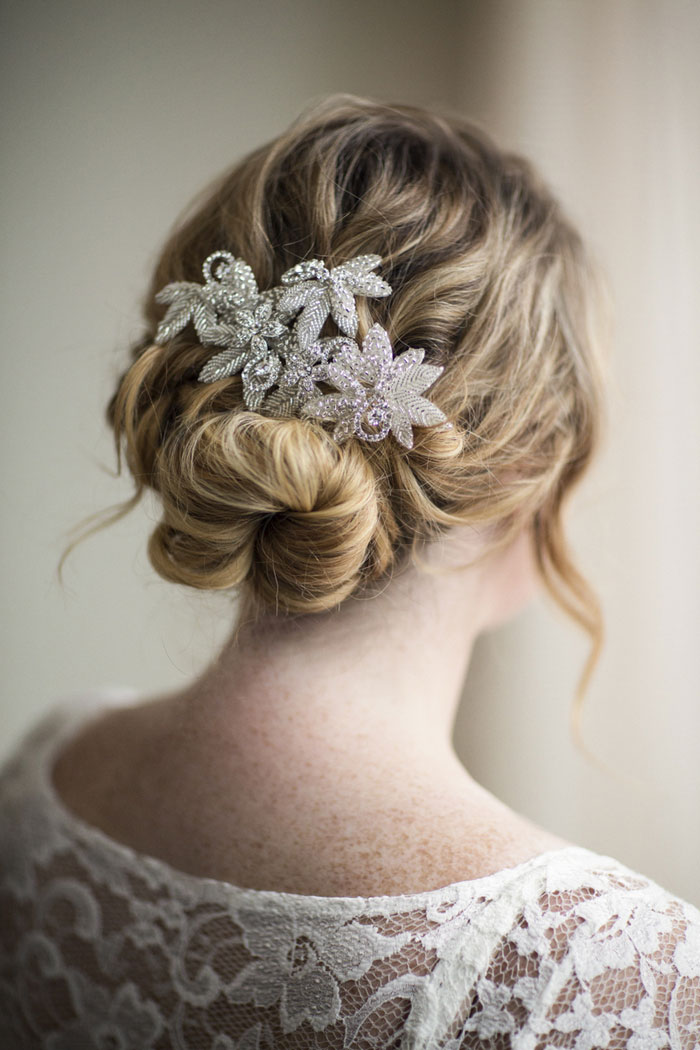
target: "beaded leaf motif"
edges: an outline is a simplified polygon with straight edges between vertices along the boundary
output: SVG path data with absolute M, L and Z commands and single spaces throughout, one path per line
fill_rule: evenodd
M 356 343 L 349 342 L 328 366 L 328 379 L 341 393 L 323 395 L 309 401 L 303 407 L 303 413 L 337 422 L 332 436 L 340 443 L 353 434 L 370 441 L 380 441 L 391 431 L 400 443 L 410 449 L 413 445 L 412 425 L 431 425 L 446 422 L 446 417 L 440 409 L 420 394 L 442 374 L 443 367 L 423 364 L 424 349 L 408 349 L 394 358 L 388 333 L 376 323 L 369 331 L 360 348 Z M 376 429 L 366 430 L 365 423 Z
M 391 286 L 374 272 L 383 260 L 376 254 L 361 255 L 330 269 L 319 259 L 305 260 L 282 274 L 280 286 L 260 292 L 250 265 L 221 249 L 209 255 L 202 266 L 204 284 L 182 281 L 167 284 L 155 297 L 169 307 L 158 327 L 155 342 L 166 345 L 191 322 L 202 345 L 222 348 L 199 370 L 198 381 L 210 384 L 242 372 L 243 398 L 248 409 L 278 416 L 306 416 L 335 422 L 333 436 L 339 443 L 354 435 L 368 441 L 378 441 L 391 432 L 405 448 L 413 447 L 412 425 L 443 424 L 442 430 L 451 427 L 442 411 L 422 395 L 444 369 L 423 363 L 424 349 L 409 349 L 395 358 L 387 332 L 375 323 L 360 347 L 354 338 L 359 327 L 355 296 L 382 297 L 391 294 Z M 321 337 L 321 329 L 330 316 L 342 335 Z M 323 393 L 319 382 L 336 388 L 336 393 Z
M 357 333 L 358 320 L 354 297 L 358 295 L 381 297 L 389 295 L 392 289 L 382 278 L 372 272 L 381 262 L 381 256 L 370 254 L 356 257 L 348 262 L 330 269 L 320 260 L 303 261 L 281 275 L 281 283 L 285 288 L 279 300 L 279 307 L 282 312 L 294 314 L 302 308 L 296 327 L 296 335 L 301 348 L 306 349 L 316 340 L 329 314 L 342 332 L 350 337 Z

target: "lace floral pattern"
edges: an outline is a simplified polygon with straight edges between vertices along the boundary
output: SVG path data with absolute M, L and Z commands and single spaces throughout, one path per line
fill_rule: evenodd
M 65 810 L 50 784 L 51 755 L 84 714 L 77 705 L 59 705 L 39 723 L 0 773 L 0 1044 L 7 1050 L 41 1047 L 50 1050 L 297 1050 L 347 1048 L 542 1050 L 547 1048 L 655 1050 L 700 1048 L 700 911 L 617 861 L 577 846 L 555 850 L 496 874 L 419 894 L 368 898 L 328 898 L 252 890 L 184 874 L 113 841 Z

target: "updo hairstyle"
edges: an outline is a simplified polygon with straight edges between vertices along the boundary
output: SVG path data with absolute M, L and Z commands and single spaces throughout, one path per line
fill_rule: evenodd
M 198 589 L 234 589 L 247 616 L 320 614 L 379 585 L 414 560 L 421 546 L 459 524 L 486 531 L 503 547 L 529 522 L 542 581 L 559 604 L 588 631 L 596 652 L 601 636 L 600 612 L 593 592 L 572 563 L 563 532 L 561 508 L 591 459 L 600 434 L 601 390 L 598 281 L 579 235 L 527 160 L 496 147 L 481 129 L 464 119 L 406 105 L 389 105 L 342 94 L 311 108 L 282 135 L 251 153 L 209 187 L 176 228 L 158 257 L 144 306 L 145 330 L 109 404 L 108 418 L 137 488 L 131 506 L 149 487 L 162 501 L 162 515 L 147 548 L 154 568 L 168 580 Z M 200 281 L 202 261 L 215 249 L 225 249 L 250 263 L 261 291 L 278 283 L 282 273 L 303 259 L 320 258 L 331 267 L 360 254 L 376 253 L 384 259 L 379 271 L 394 291 L 387 299 L 357 299 L 360 340 L 375 321 L 387 329 L 396 354 L 410 347 L 425 348 L 425 361 L 445 369 L 426 395 L 446 413 L 454 428 L 416 427 L 410 451 L 390 436 L 375 443 L 353 437 L 340 446 L 331 436 L 333 424 L 305 418 L 272 418 L 245 409 L 240 374 L 205 385 L 195 377 L 216 350 L 200 344 L 191 324 L 165 347 L 153 342 L 164 312 L 154 295 L 170 281 Z

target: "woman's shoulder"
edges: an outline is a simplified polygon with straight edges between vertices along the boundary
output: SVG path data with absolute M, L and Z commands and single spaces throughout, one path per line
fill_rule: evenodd
M 440 879 L 423 892 L 382 895 L 312 895 L 261 890 L 193 876 L 124 847 L 81 822 L 66 822 L 53 854 L 60 864 L 43 890 L 42 883 L 51 873 L 51 807 L 45 806 L 42 821 L 31 820 L 25 834 L 20 809 L 6 819 L 8 833 L 21 838 L 25 856 L 15 849 L 0 880 L 0 906 L 11 917 L 14 901 L 26 900 L 31 888 L 95 908 L 113 898 L 133 909 L 134 936 L 144 937 L 143 919 L 181 924 L 184 944 L 213 905 L 226 905 L 227 921 L 241 926 L 251 955 L 250 972 L 276 973 L 280 991 L 295 981 L 295 973 L 279 970 L 278 938 L 289 940 L 289 957 L 294 957 L 294 930 L 301 930 L 320 971 L 332 975 L 338 992 L 361 971 L 383 973 L 377 997 L 398 972 L 407 972 L 405 990 L 415 1001 L 415 1017 L 433 1025 L 438 1017 L 465 1042 L 526 1031 L 531 1045 L 633 1045 L 654 1047 L 696 1045 L 700 1018 L 700 911 L 616 858 L 568 843 L 475 878 Z M 141 715 L 91 714 L 89 705 L 52 712 L 33 730 L 15 768 L 49 770 L 58 742 L 80 741 L 72 730 L 83 721 L 92 722 L 96 745 L 90 752 L 88 734 L 83 743 L 94 775 L 110 744 L 118 756 Z M 77 885 L 72 859 L 69 879 L 65 878 L 71 845 L 76 845 L 87 886 Z M 84 935 L 99 937 L 100 922 L 85 926 Z M 423 977 L 414 977 L 418 958 L 426 961 Z M 252 979 L 243 989 L 253 998 L 257 989 Z M 37 780 L 38 789 L 48 791 L 48 781 Z M 106 763 L 108 779 L 118 763 Z M 276 938 L 269 937 L 270 923 L 276 924 Z
M 307 790 L 304 806 L 295 801 L 292 790 L 272 789 L 280 800 L 273 805 L 260 804 L 261 786 L 241 777 L 209 752 L 203 756 L 182 748 L 168 727 L 170 713 L 162 698 L 143 699 L 130 689 L 111 689 L 61 698 L 30 728 L 6 764 L 0 798 L 7 797 L 10 783 L 24 782 L 24 798 L 42 796 L 44 813 L 86 840 L 93 833 L 186 873 L 254 889 L 323 897 L 389 896 L 431 890 L 456 882 L 485 877 L 571 843 L 521 818 L 484 792 L 485 803 L 467 807 L 459 798 L 422 795 L 418 806 L 396 797 L 392 788 L 366 808 L 350 800 L 339 773 L 339 797 L 326 794 L 316 800 Z M 268 770 L 267 789 L 277 773 Z M 294 772 L 284 773 L 291 787 Z
M 158 699 L 125 706 L 114 706 L 84 721 L 55 748 L 50 770 L 51 786 L 64 807 L 86 824 L 145 855 L 154 856 L 187 873 L 254 889 L 321 897 L 389 896 L 420 892 L 491 875 L 572 843 L 524 819 L 484 791 L 469 800 L 439 792 L 421 795 L 418 804 L 387 787 L 387 795 L 352 801 L 339 771 L 337 794 L 304 788 L 302 803 L 295 791 L 295 778 L 312 778 L 308 768 L 295 771 L 292 755 L 286 770 L 258 770 L 258 784 L 214 753 L 193 751 L 166 728 L 168 706 Z M 274 804 L 265 805 L 262 781 L 275 798 Z

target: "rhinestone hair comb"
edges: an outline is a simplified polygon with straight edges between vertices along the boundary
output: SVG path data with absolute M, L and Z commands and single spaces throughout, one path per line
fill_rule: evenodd
M 211 383 L 242 372 L 244 403 L 248 409 L 275 416 L 303 416 L 336 422 L 332 435 L 340 444 L 353 435 L 375 443 L 391 433 L 405 448 L 413 448 L 413 426 L 441 425 L 440 429 L 452 428 L 443 411 L 421 394 L 434 383 L 444 368 L 423 363 L 424 349 L 408 349 L 395 357 L 387 332 L 375 323 L 359 346 L 356 339 L 358 324 L 355 297 L 386 297 L 393 289 L 373 271 L 382 263 L 379 255 L 363 255 L 331 268 L 319 259 L 303 261 L 284 273 L 278 287 L 260 291 L 250 265 L 222 249 L 209 255 L 203 265 L 204 283 L 174 281 L 159 291 L 155 299 L 169 307 L 156 332 L 155 343 L 166 344 L 191 322 L 202 345 L 220 348 L 198 373 L 198 382 Z M 321 338 L 320 333 L 329 316 L 342 334 Z M 320 382 L 335 388 L 335 392 L 323 393 Z

